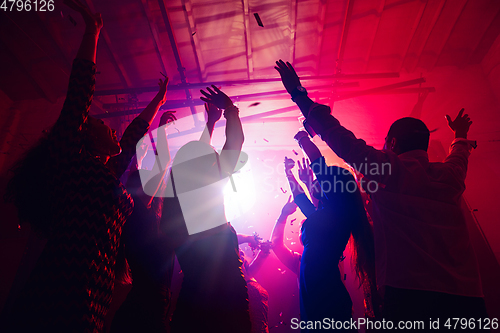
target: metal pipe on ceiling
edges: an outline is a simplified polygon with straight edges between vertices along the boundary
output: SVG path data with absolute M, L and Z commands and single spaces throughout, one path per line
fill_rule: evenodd
M 227 81 L 204 82 L 200 83 L 183 83 L 175 85 L 169 85 L 167 90 L 177 90 L 200 89 L 213 85 L 218 86 L 250 85 L 260 83 L 266 83 L 281 82 L 281 78 L 270 78 L 266 79 L 239 80 Z M 338 81 L 343 80 L 379 79 L 384 78 L 398 78 L 400 73 L 392 72 L 387 73 L 378 73 L 356 74 L 341 74 L 333 75 L 315 76 L 301 77 L 301 81 L 316 80 L 332 80 L 334 79 Z M 113 89 L 96 91 L 93 96 L 101 96 L 125 94 L 130 94 L 134 93 L 138 94 L 158 91 L 158 86 L 153 86 L 151 87 L 121 89 Z M 342 82 L 337 84 L 341 86 Z
M 174 56 L 177 66 L 178 71 L 180 75 L 181 81 L 183 84 L 187 84 L 187 80 L 184 72 L 185 68 L 183 67 L 178 48 L 175 39 L 172 26 L 163 0 L 158 0 L 159 5 L 162 16 L 166 29 Z M 195 126 L 201 126 L 202 122 L 197 118 L 195 106 L 191 104 L 190 108 L 193 118 Z M 189 88 L 184 88 L 187 100 L 192 100 L 192 96 Z

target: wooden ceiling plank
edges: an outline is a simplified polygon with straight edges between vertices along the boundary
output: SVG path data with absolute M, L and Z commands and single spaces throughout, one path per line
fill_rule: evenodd
M 425 82 L 425 78 L 418 78 L 420 79 L 415 79 L 392 84 L 369 89 L 350 92 L 345 92 L 339 95 L 336 101 L 356 97 L 374 94 L 377 94 L 383 92 L 390 91 L 394 89 L 400 88 L 411 85 L 423 83 Z
M 466 65 L 471 55 L 478 46 L 482 38 L 494 20 L 500 7 L 500 1 L 482 0 L 476 0 L 472 1 L 468 1 L 465 7 L 455 25 L 452 34 L 448 39 L 442 51 L 439 56 L 435 66 L 446 65 L 454 65 L 460 68 Z
M 403 69 L 410 73 L 414 71 L 418 65 L 418 61 L 423 51 L 429 37 L 440 16 L 446 2 L 446 0 L 429 0 L 426 5 L 423 15 L 418 27 L 413 36 L 404 58 L 401 69 Z
M 417 66 L 425 69 L 430 72 L 435 66 L 442 51 L 453 32 L 454 28 L 463 12 L 468 0 L 452 0 L 454 1 L 447 0 L 426 42 L 423 50 L 419 58 Z
M 298 5 L 298 0 L 292 0 L 291 3 L 291 19 L 290 38 L 292 43 L 290 53 L 291 64 L 295 67 L 295 50 L 297 38 L 297 27 Z
M 182 0 L 185 18 L 188 23 L 188 29 L 190 36 L 191 34 L 190 41 L 195 61 L 197 68 L 199 81 L 202 82 L 207 79 L 206 65 L 203 59 L 201 50 L 202 50 L 200 41 L 197 34 L 196 35 L 197 30 L 196 23 L 193 13 L 193 5 L 191 0 Z
M 500 35 L 500 8 L 496 15 L 491 22 L 483 35 L 468 58 L 465 64 L 476 64 L 481 62 L 486 55 L 498 36 Z
M 253 61 L 252 44 L 250 28 L 250 15 L 249 0 L 241 0 L 242 4 L 243 12 L 244 27 L 245 45 L 246 50 L 247 72 L 247 79 L 253 79 L 254 65 Z
M 354 3 L 354 0 L 347 0 L 346 12 L 342 28 L 341 37 L 338 52 L 335 69 L 335 74 L 340 74 L 341 72 L 345 49 L 345 45 L 346 45 L 349 28 L 351 22 Z
M 321 69 L 320 63 L 321 53 L 322 51 L 325 38 L 324 37 L 325 22 L 328 3 L 328 1 L 320 1 L 320 7 L 319 5 L 318 15 L 319 19 L 317 28 L 318 40 L 316 55 L 316 60 L 317 58 L 316 64 L 317 68 L 316 69 L 316 75 L 320 75 L 320 67 Z
M 217 81 L 197 83 L 189 83 L 174 85 L 169 85 L 169 90 L 176 90 L 197 89 L 204 88 L 211 85 L 221 86 L 244 85 L 278 82 L 281 82 L 281 78 L 272 78 L 268 79 L 239 80 L 233 81 Z M 390 78 L 398 78 L 400 73 L 368 73 L 366 74 L 344 74 L 336 75 L 314 76 L 305 76 L 301 77 L 301 81 L 316 80 L 333 80 L 337 81 L 350 80 L 375 79 Z M 157 92 L 159 87 L 154 86 L 152 87 L 118 89 L 100 90 L 95 92 L 93 96 L 103 96 L 125 94 L 129 94 L 134 92 L 138 93 Z M 347 85 L 350 83 L 337 83 L 340 85 Z
M 411 37 L 407 39 L 407 44 L 404 51 L 403 50 L 403 55 L 400 67 L 399 68 L 399 73 L 403 67 L 404 60 L 406 57 L 410 48 L 410 46 L 412 42 L 416 35 L 418 27 L 422 26 L 422 20 L 426 7 L 427 9 L 428 2 L 422 3 L 424 2 L 420 2 L 420 6 L 417 14 L 413 23 L 412 28 L 410 34 Z
M 376 11 L 378 14 L 375 18 L 375 23 L 376 27 L 369 32 L 367 32 L 371 34 L 370 43 L 368 50 L 368 52 L 366 53 L 364 61 L 365 65 L 363 70 L 362 73 L 366 73 L 368 69 L 369 64 L 369 60 L 372 52 L 378 29 L 379 27 L 382 14 L 385 4 L 385 0 L 381 0 L 383 1 L 380 1 Z
M 141 0 L 142 8 L 144 13 L 147 18 L 151 34 L 152 34 L 154 47 L 157 54 L 158 60 L 159 60 L 162 72 L 165 74 L 167 73 L 167 68 L 165 64 L 167 63 L 166 59 L 164 58 L 164 54 L 163 49 L 159 35 L 154 19 L 154 17 L 151 11 L 147 0 Z
M 158 2 L 162 16 L 169 39 L 174 56 L 176 61 L 177 67 L 182 83 L 187 84 L 187 79 L 185 73 L 185 68 L 183 67 L 178 47 L 175 38 L 171 22 L 169 18 L 168 14 L 164 0 L 158 0 Z M 198 119 L 197 112 L 195 107 L 192 103 L 189 106 L 193 119 L 195 127 L 203 127 L 203 122 Z M 192 101 L 193 98 L 189 88 L 185 88 L 186 99 Z

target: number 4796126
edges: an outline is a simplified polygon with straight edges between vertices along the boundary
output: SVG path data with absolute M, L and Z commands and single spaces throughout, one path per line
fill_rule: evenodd
M 499 326 L 498 322 L 498 318 L 492 318 L 494 319 L 486 318 L 448 318 L 445 323 L 444 326 L 450 329 L 456 330 L 457 329 L 468 329 L 466 330 L 473 329 L 488 330 L 492 329 L 496 330 Z
M 33 11 L 52 11 L 55 9 L 54 4 L 54 0 L 3 0 L 0 6 L 0 10 L 7 11 L 28 11 L 26 12 Z

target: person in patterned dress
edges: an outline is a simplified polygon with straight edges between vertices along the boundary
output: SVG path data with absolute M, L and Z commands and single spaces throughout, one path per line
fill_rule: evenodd
M 43 233 L 47 240 L 45 248 L 21 293 L 7 312 L 8 324 L 4 322 L 6 331 L 25 332 L 45 331 L 60 332 L 102 332 L 105 315 L 110 307 L 115 277 L 115 264 L 122 226 L 133 210 L 133 200 L 119 180 L 135 153 L 135 145 L 147 131 L 160 106 L 164 103 L 168 78 L 164 81 L 160 80 L 160 91 L 149 105 L 127 128 L 121 140 L 117 140 L 116 133 L 101 121 L 88 115 L 94 92 L 96 67 L 95 63 L 97 42 L 102 23 L 101 14 L 94 14 L 78 0 L 69 0 L 64 3 L 80 13 L 87 26 L 77 56 L 73 63 L 66 99 L 61 114 L 50 132 L 27 155 L 18 165 L 8 186 L 8 197 L 17 205 L 20 222 L 29 222 L 34 229 Z

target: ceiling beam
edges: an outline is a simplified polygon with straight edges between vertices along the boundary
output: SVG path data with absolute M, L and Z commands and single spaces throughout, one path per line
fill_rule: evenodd
M 250 19 L 249 14 L 250 16 L 249 0 L 241 0 L 243 8 L 244 31 L 245 41 L 246 52 L 247 68 L 247 80 L 253 79 L 253 74 L 254 70 L 252 49 L 250 27 Z
M 346 12 L 343 23 L 339 48 L 336 62 L 335 71 L 337 74 L 341 74 L 342 64 L 343 60 L 345 51 L 345 46 L 347 41 L 347 37 L 349 30 L 350 23 L 352 18 L 352 14 L 354 2 L 354 0 L 347 0 Z
M 351 98 L 356 97 L 374 94 L 376 94 L 411 85 L 418 84 L 426 82 L 425 78 L 418 78 L 420 79 L 415 79 L 401 82 L 394 84 L 387 85 L 369 89 L 357 91 L 340 93 L 335 100 L 337 101 Z
M 153 39 L 152 39 L 157 56 L 160 63 L 161 69 L 164 74 L 167 75 L 167 68 L 165 64 L 167 63 L 166 59 L 165 59 L 163 50 L 161 42 L 156 24 L 154 22 L 154 17 L 149 7 L 147 0 L 141 0 L 143 12 L 147 18 L 149 26 Z
M 181 81 L 183 84 L 187 84 L 187 79 L 185 75 L 185 68 L 183 67 L 179 52 L 173 31 L 172 25 L 167 12 L 164 0 L 158 0 L 158 2 L 167 33 L 170 41 L 171 46 L 177 66 Z M 191 102 L 190 108 L 194 123 L 195 127 L 198 127 L 201 122 L 198 118 L 196 114 L 197 113 L 194 105 Z M 192 95 L 189 88 L 184 89 L 186 96 L 187 100 L 192 100 Z
M 298 5 L 298 1 L 300 0 L 292 0 L 291 3 L 291 22 L 290 33 L 290 37 L 292 44 L 290 50 L 290 55 L 291 63 L 294 67 L 295 65 L 295 48 L 297 36 L 297 27 Z
M 261 97 L 277 95 L 278 94 L 285 94 L 288 92 L 284 89 L 280 89 L 282 90 L 269 91 L 250 94 L 231 96 L 231 99 L 235 101 L 254 100 Z M 345 88 L 359 87 L 359 82 L 350 82 L 348 83 L 332 84 L 313 86 L 309 86 L 308 89 L 310 94 L 314 94 L 315 91 L 320 90 L 326 90 L 330 91 L 338 87 Z M 174 108 L 185 107 L 189 106 L 189 100 L 167 100 L 166 104 L 172 105 L 168 108 Z M 101 106 L 106 109 L 121 108 L 126 107 L 132 105 L 127 103 L 106 103 Z M 135 106 L 144 107 L 150 103 L 145 101 L 132 104 Z M 194 105 L 201 105 L 205 102 L 196 102 L 196 100 L 193 100 Z
M 317 33 L 318 36 L 318 40 L 316 56 L 316 75 L 320 75 L 320 71 L 321 65 L 320 61 L 321 57 L 321 53 L 323 46 L 324 41 L 324 37 L 325 21 L 328 3 L 327 1 L 320 1 L 319 14 L 318 12 L 319 21 Z
M 401 72 L 405 58 L 408 53 L 411 44 L 416 35 L 418 27 L 421 25 L 423 16 L 426 8 L 427 8 L 428 2 L 422 3 L 424 2 L 417 2 L 420 4 L 418 12 L 416 15 L 416 18 L 413 23 L 410 34 L 411 37 L 407 39 L 407 42 L 399 68 L 399 72 Z
M 383 10 L 384 10 L 385 4 L 385 0 L 381 0 L 376 10 L 375 21 L 375 28 L 367 32 L 367 34 L 370 34 L 370 42 L 369 47 L 364 59 L 365 67 L 364 65 L 363 73 L 366 73 L 368 69 L 371 54 L 376 37 L 380 22 Z
M 225 86 L 246 85 L 266 83 L 281 82 L 281 78 L 271 78 L 269 79 L 237 80 L 235 81 L 220 81 L 196 83 L 183 83 L 175 85 L 169 85 L 167 90 L 201 89 L 211 85 L 220 86 Z M 356 74 L 343 74 L 333 75 L 317 76 L 301 77 L 301 81 L 316 80 L 334 80 L 339 81 L 348 80 L 376 79 L 389 78 L 399 78 L 399 73 L 392 73 L 378 73 Z M 94 92 L 94 96 L 102 96 L 124 94 L 157 92 L 159 87 L 155 86 L 150 87 L 102 90 Z M 344 83 L 338 82 L 336 84 L 340 87 Z
M 446 0 L 429 0 L 426 5 L 423 15 L 418 27 L 413 36 L 406 53 L 400 70 L 404 69 L 408 72 L 413 72 L 416 68 L 418 64 L 418 61 L 421 56 L 427 41 L 439 18 L 444 7 Z
M 446 2 L 443 9 L 440 14 L 439 18 L 432 30 L 431 34 L 427 40 L 425 47 L 420 57 L 418 65 L 419 65 L 429 71 L 433 70 L 446 44 L 453 32 L 457 23 L 461 16 L 466 6 L 468 0 L 455 0 Z M 448 22 L 443 22 L 442 17 L 453 18 L 453 25 Z
M 188 30 L 191 37 L 190 38 L 191 45 L 198 72 L 198 78 L 201 83 L 206 79 L 206 66 L 200 53 L 199 55 L 197 50 L 202 50 L 201 46 L 200 41 L 197 34 L 196 22 L 193 15 L 193 6 L 190 0 L 182 0 L 185 18 L 188 23 Z
M 436 91 L 434 87 L 410 88 L 400 88 L 406 86 L 425 82 L 425 79 L 416 79 L 395 84 L 366 90 L 342 93 L 336 96 L 336 101 L 367 95 L 407 94 L 419 94 L 424 92 L 431 93 Z M 278 90 L 280 91 L 275 91 L 252 94 L 236 96 L 231 96 L 236 102 L 250 101 L 258 99 L 262 100 L 266 100 L 268 96 L 273 96 L 273 100 L 280 95 L 283 95 L 288 100 L 288 96 L 285 90 Z M 183 108 L 192 105 L 202 105 L 205 103 L 200 100 L 169 100 L 159 110 L 166 110 Z M 144 109 L 140 108 L 110 112 L 104 114 L 96 115 L 94 116 L 100 119 L 118 117 L 138 114 Z M 319 96 L 323 95 L 327 97 L 331 96 L 330 91 L 323 93 L 316 90 L 327 88 L 330 86 L 319 86 L 317 87 L 311 87 L 310 95 L 315 96 Z M 118 104 L 104 104 L 104 107 L 108 107 L 111 108 L 125 106 Z M 269 115 L 274 114 L 275 110 L 262 113 L 265 115 Z
M 500 11 L 499 9 L 495 17 L 494 17 L 482 36 L 467 59 L 466 63 L 463 65 L 480 63 L 485 56 L 486 55 L 500 33 Z

